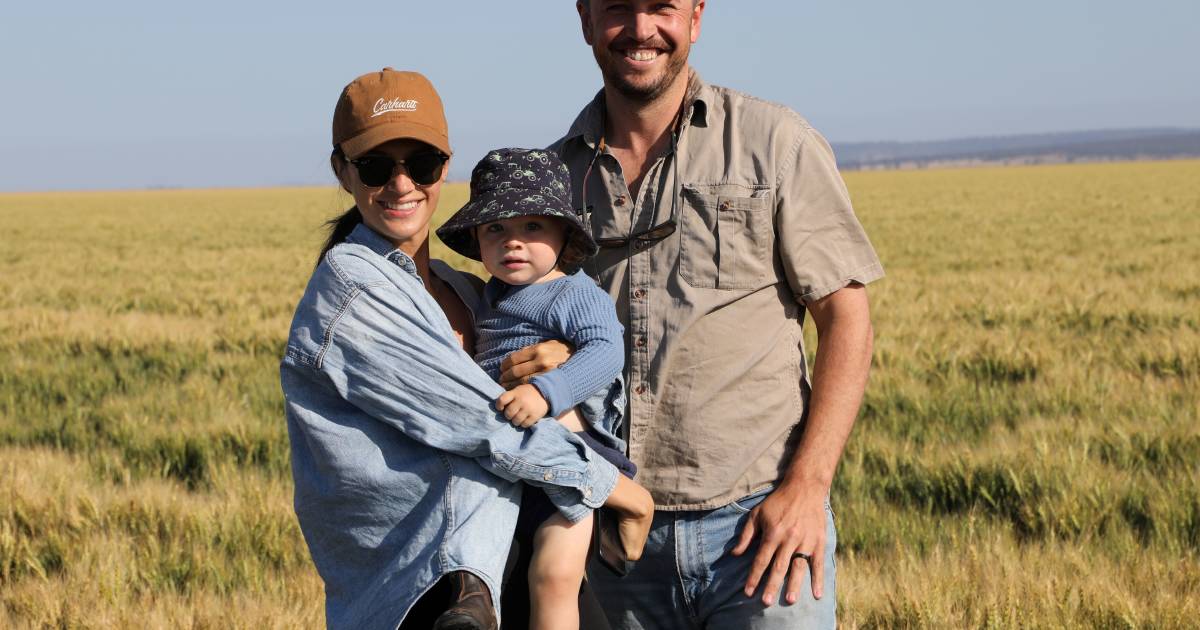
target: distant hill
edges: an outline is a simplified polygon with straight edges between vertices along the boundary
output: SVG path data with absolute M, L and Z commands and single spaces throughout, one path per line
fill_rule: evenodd
M 940 141 L 833 143 L 841 169 L 885 169 L 998 164 L 1021 164 L 1180 158 L 1200 156 L 1200 130 L 1180 128 L 1147 128 L 1118 130 L 1090 131 L 953 139 Z

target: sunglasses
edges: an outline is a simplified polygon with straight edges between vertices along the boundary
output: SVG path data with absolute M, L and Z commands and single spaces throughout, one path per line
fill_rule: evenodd
M 436 151 L 414 153 L 401 161 L 382 155 L 369 155 L 348 161 L 356 167 L 361 182 L 366 186 L 375 187 L 383 186 L 391 179 L 398 165 L 403 165 L 410 179 L 417 185 L 428 186 L 438 181 L 441 177 L 448 156 Z
M 667 220 L 625 237 L 597 238 L 590 222 L 593 206 L 587 204 L 587 190 L 588 180 L 597 159 L 604 149 L 602 140 L 597 144 L 597 148 L 583 178 L 581 195 L 582 209 L 580 213 L 585 217 L 585 221 L 593 235 L 593 239 L 600 248 L 605 249 L 627 248 L 632 242 L 639 250 L 666 238 L 677 230 L 678 200 L 680 195 L 677 145 L 678 131 L 673 131 L 671 138 L 671 153 L 670 158 L 672 162 L 674 185 L 671 203 L 671 213 Z

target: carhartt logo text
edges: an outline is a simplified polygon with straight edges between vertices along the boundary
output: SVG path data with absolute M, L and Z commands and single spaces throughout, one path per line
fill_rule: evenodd
M 417 107 L 417 101 L 413 99 L 403 100 L 396 98 L 388 100 L 381 98 L 374 105 L 372 118 L 394 111 L 406 111 L 408 112 L 415 111 Z

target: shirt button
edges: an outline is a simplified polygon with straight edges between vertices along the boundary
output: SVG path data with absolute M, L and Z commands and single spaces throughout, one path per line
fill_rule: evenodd
M 626 197 L 622 195 L 623 196 L 618 196 L 615 200 L 615 204 L 616 206 L 621 207 L 625 205 L 626 203 Z
M 731 205 L 729 201 L 723 201 L 720 205 L 720 210 L 726 211 L 730 209 Z
M 547 473 L 544 473 L 543 478 L 544 480 L 549 481 L 553 479 L 553 473 L 549 472 L 545 472 Z
M 634 299 L 641 299 L 645 297 L 646 293 L 644 289 L 639 288 L 634 290 L 633 295 Z
M 635 345 L 640 348 L 646 346 L 646 339 L 643 337 L 638 337 L 635 342 Z
M 644 394 L 647 390 L 647 388 L 645 384 L 640 384 L 636 386 L 635 391 L 638 395 L 640 395 Z

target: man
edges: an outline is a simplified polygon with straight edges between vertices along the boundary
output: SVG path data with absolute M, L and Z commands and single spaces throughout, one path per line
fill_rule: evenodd
M 834 472 L 860 404 L 870 361 L 872 334 L 865 284 L 882 277 L 883 270 L 853 211 L 827 142 L 800 117 L 786 108 L 704 82 L 688 65 L 689 49 L 699 36 L 705 1 L 578 0 L 582 31 L 601 71 L 605 86 L 554 147 L 572 170 L 574 191 L 603 251 L 587 268 L 616 301 L 627 334 L 630 456 L 659 507 L 645 555 L 623 580 L 595 566 L 590 579 L 615 628 L 770 628 L 835 626 L 834 565 L 835 531 L 827 500 Z M 802 326 L 808 312 L 820 338 L 811 383 L 804 357 Z

